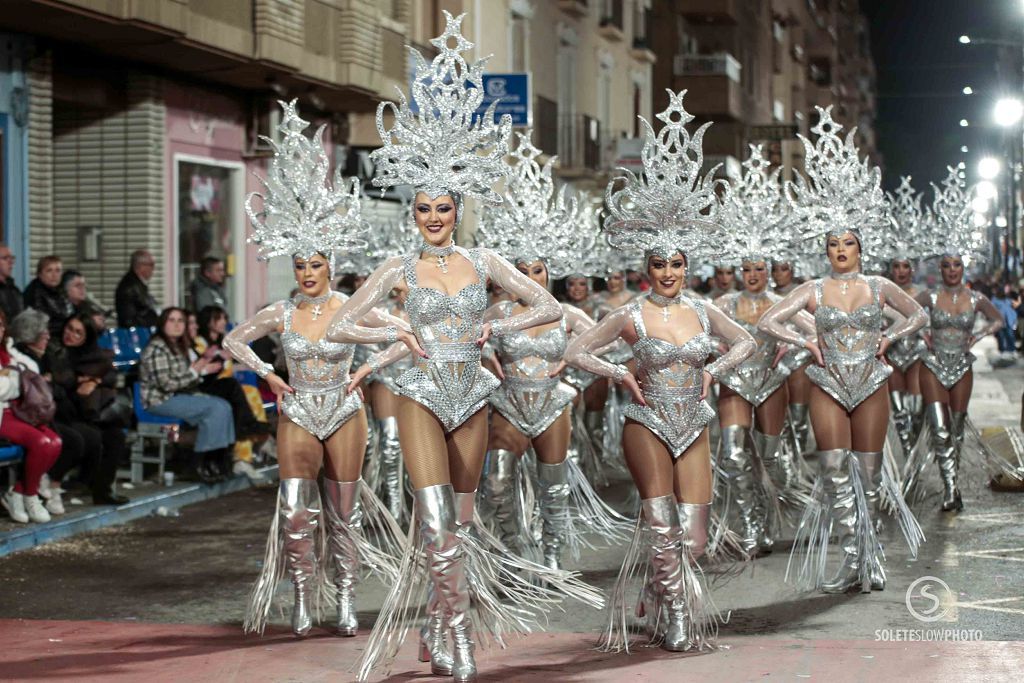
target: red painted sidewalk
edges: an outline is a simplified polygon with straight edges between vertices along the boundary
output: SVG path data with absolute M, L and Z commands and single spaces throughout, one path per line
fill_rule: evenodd
M 826 680 L 830 683 L 853 681 L 1019 681 L 1024 665 L 1024 644 L 1018 642 L 916 643 L 823 640 L 803 641 L 764 637 L 723 637 L 720 652 L 696 656 L 681 656 L 643 647 L 633 655 L 599 653 L 592 650 L 593 636 L 588 634 L 539 634 L 511 642 L 509 649 L 478 652 L 481 681 L 594 682 L 712 680 L 716 683 L 759 680 L 764 678 Z M 365 646 L 365 636 L 345 640 L 317 630 L 307 639 L 297 640 L 288 633 L 275 632 L 264 637 L 243 637 L 236 627 L 161 624 L 0 620 L 0 680 L 124 681 L 173 682 L 353 681 L 350 668 Z M 411 639 L 388 678 L 374 677 L 374 681 L 446 680 L 430 676 L 428 666 L 417 662 Z

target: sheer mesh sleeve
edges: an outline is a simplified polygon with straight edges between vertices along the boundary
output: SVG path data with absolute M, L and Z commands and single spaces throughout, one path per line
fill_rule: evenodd
M 237 361 L 253 369 L 259 377 L 263 378 L 273 371 L 273 366 L 261 360 L 257 354 L 249 347 L 250 343 L 271 333 L 276 332 L 282 327 L 284 319 L 285 302 L 280 301 L 263 309 L 249 319 L 235 327 L 232 331 L 225 336 L 222 345 Z
M 562 309 L 558 302 L 549 292 L 526 276 L 497 254 L 489 249 L 481 249 L 490 279 L 509 292 L 526 305 L 526 311 L 491 323 L 491 334 L 497 336 L 514 331 L 519 331 L 540 325 L 558 321 L 562 315 Z
M 814 341 L 817 337 L 817 331 L 814 316 L 805 310 L 798 312 L 791 320 L 798 330 L 804 334 L 807 339 Z
M 358 324 L 373 311 L 375 306 L 388 297 L 391 291 L 403 278 L 402 257 L 393 257 L 377 268 L 366 281 L 342 306 L 336 313 L 327 330 L 326 339 L 332 342 L 369 344 L 395 341 L 400 327 L 393 325 L 382 327 L 368 327 Z
M 577 307 L 563 303 L 562 307 L 567 323 L 567 329 L 571 335 L 578 336 L 591 328 L 596 324 L 593 318 Z M 628 346 L 622 339 L 615 339 L 614 341 L 593 351 L 593 355 L 600 357 L 610 352 L 621 349 Z
M 408 356 L 411 352 L 408 346 L 402 342 L 395 342 L 386 349 L 380 352 L 371 355 L 367 361 L 367 365 L 375 372 L 396 362 Z
M 787 327 L 786 323 L 801 311 L 806 311 L 807 306 L 813 298 L 813 289 L 816 281 L 811 280 L 797 287 L 763 314 L 757 325 L 759 330 L 791 345 L 803 348 L 807 341 L 797 332 Z
M 705 367 L 706 371 L 717 379 L 721 374 L 730 370 L 741 363 L 752 355 L 757 347 L 755 340 L 744 328 L 730 318 L 714 304 L 706 303 L 705 308 L 713 335 L 726 342 L 730 349 L 711 364 Z
M 889 327 L 885 334 L 892 342 L 914 333 L 923 327 L 928 321 L 928 315 L 918 302 L 917 302 L 893 282 L 885 278 L 878 278 L 881 293 L 884 298 L 884 303 L 890 306 L 905 317 L 904 321 L 895 323 Z
M 611 378 L 617 382 L 628 372 L 624 366 L 611 364 L 595 355 L 595 351 L 617 341 L 624 327 L 631 320 L 627 305 L 608 314 L 604 318 L 570 341 L 565 354 L 565 359 L 568 364 L 585 371 L 602 376 Z
M 393 327 L 398 328 L 404 331 L 412 331 L 409 323 L 401 318 L 393 315 L 379 307 L 374 307 L 363 318 L 359 320 L 359 324 L 364 326 L 377 328 L 384 327 Z
M 988 319 L 989 324 L 980 330 L 975 336 L 977 338 L 996 333 L 1005 326 L 1003 315 L 985 295 L 976 292 L 976 308 Z

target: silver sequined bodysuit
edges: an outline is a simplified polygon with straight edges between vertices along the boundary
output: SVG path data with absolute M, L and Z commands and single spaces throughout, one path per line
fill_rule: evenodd
M 565 317 L 557 326 L 533 337 L 525 332 L 514 332 L 498 339 L 493 346 L 505 376 L 501 385 L 490 397 L 491 406 L 495 409 L 523 434 L 532 439 L 543 433 L 561 414 L 576 396 L 576 390 L 556 377 L 550 377 L 549 373 L 563 358 L 568 339 Z M 514 305 L 512 301 L 499 304 L 504 317 L 510 316 Z
M 382 367 L 374 373 L 374 379 L 382 383 L 390 391 L 395 394 L 399 394 L 398 379 L 414 365 L 411 354 L 404 356 L 397 361 L 389 365 Z M 394 301 L 389 311 L 394 316 L 401 318 L 400 312 L 404 311 L 404 307 Z M 377 346 L 382 351 L 387 348 L 387 344 L 384 343 Z
M 489 278 L 524 302 L 528 308 L 527 312 L 492 323 L 492 340 L 507 333 L 558 320 L 562 311 L 551 295 L 491 250 L 480 248 L 468 250 L 456 246 L 456 252 L 471 262 L 477 279 L 454 294 L 418 285 L 417 266 L 421 261 L 418 253 L 390 259 L 377 270 L 336 315 L 328 337 L 333 340 L 363 343 L 374 343 L 387 340 L 394 330 L 367 328 L 355 322 L 404 280 L 408 290 L 406 306 L 411 328 L 428 357 L 413 358 L 413 365 L 396 380 L 399 393 L 425 406 L 438 418 L 446 432 L 453 430 L 487 404 L 489 395 L 501 382 L 480 365 L 481 351 L 476 342 L 482 331 L 484 313 L 488 306 L 486 284 Z
M 361 408 L 362 402 L 357 392 L 346 393 L 354 348 L 352 344 L 336 343 L 323 338 L 314 342 L 292 328 L 292 320 L 297 304 L 291 300 L 285 300 L 268 307 L 249 320 L 239 325 L 225 337 L 224 346 L 237 360 L 257 370 L 262 376 L 272 369 L 257 357 L 248 344 L 280 328 L 281 332 L 282 351 L 285 355 L 289 374 L 289 384 L 295 391 L 282 398 L 282 410 L 290 420 L 321 440 L 325 440 Z M 335 291 L 333 297 L 346 301 L 345 295 Z
M 825 363 L 824 367 L 814 364 L 808 366 L 806 372 L 811 381 L 830 395 L 849 412 L 886 383 L 893 369 L 876 356 L 883 333 L 882 296 L 884 290 L 886 301 L 905 316 L 905 320 L 890 327 L 888 334 L 893 340 L 917 331 L 927 320 L 926 314 L 913 300 L 891 281 L 871 276 L 863 277 L 870 289 L 871 301 L 848 313 L 837 306 L 824 304 L 822 300 L 825 279 L 819 279 L 800 286 L 762 316 L 757 327 L 786 342 L 798 345 L 804 340 L 785 327 L 785 322 L 808 304 L 811 298 L 815 303 L 814 317 L 820 349 Z
M 951 389 L 971 368 L 976 356 L 969 350 L 979 309 L 994 319 L 992 324 L 978 335 L 996 332 L 1002 325 L 1002 319 L 986 297 L 965 288 L 961 292 L 969 298 L 969 308 L 953 315 L 937 305 L 938 291 L 929 292 L 927 296 L 931 327 L 932 348 L 924 353 L 922 361 L 946 389 Z
M 629 404 L 624 409 L 626 417 L 644 425 L 664 443 L 673 457 L 678 458 L 698 437 L 716 413 L 701 397 L 704 370 L 717 377 L 747 358 L 755 350 L 755 343 L 751 336 L 715 306 L 681 296 L 679 304 L 691 308 L 697 315 L 702 331 L 680 345 L 648 335 L 642 312 L 647 296 L 640 296 L 609 315 L 593 328 L 571 343 L 567 355 L 568 362 L 589 371 L 618 379 L 625 373 L 625 368 L 615 366 L 593 355 L 594 350 L 611 342 L 630 321 L 638 337 L 631 346 L 637 369 L 637 379 L 647 405 Z M 728 341 L 731 350 L 712 364 L 704 366 L 716 346 L 711 334 Z
M 779 295 L 769 292 L 752 295 L 736 292 L 724 296 L 715 303 L 754 338 L 757 348 L 751 356 L 732 369 L 722 374 L 720 381 L 753 406 L 758 406 L 781 387 L 793 369 L 781 360 L 774 368 L 772 364 L 778 351 L 778 339 L 759 330 L 756 324 L 742 319 L 737 309 L 740 301 L 765 300 L 773 304 L 782 299 Z M 808 315 L 800 319 L 804 326 L 810 325 L 813 334 L 813 319 Z

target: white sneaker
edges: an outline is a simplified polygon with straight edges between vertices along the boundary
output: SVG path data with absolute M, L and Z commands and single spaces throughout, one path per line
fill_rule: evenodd
M 245 475 L 254 486 L 261 486 L 270 482 L 260 473 L 256 471 L 254 467 L 249 462 L 241 461 L 236 461 L 233 466 L 233 473 L 236 475 Z
M 65 508 L 62 499 L 62 489 L 56 488 L 50 488 L 51 497 L 45 502 L 45 507 L 47 511 L 54 515 L 61 515 L 65 514 Z
M 44 473 L 40 479 L 38 495 L 45 500 L 49 500 L 51 496 L 51 481 L 48 474 Z
M 45 523 L 51 521 L 51 517 L 38 496 L 23 496 L 24 504 L 24 508 L 30 520 L 36 523 Z
M 24 496 L 12 490 L 0 495 L 0 504 L 6 509 L 12 520 L 18 523 L 29 523 L 29 517 L 25 508 Z

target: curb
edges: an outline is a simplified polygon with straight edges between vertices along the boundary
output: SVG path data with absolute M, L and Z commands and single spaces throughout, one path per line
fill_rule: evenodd
M 227 481 L 210 485 L 195 483 L 169 491 L 161 491 L 139 497 L 122 506 L 98 506 L 76 514 L 72 513 L 44 524 L 33 524 L 0 534 L 0 558 L 13 553 L 71 537 L 78 534 L 110 526 L 119 525 L 154 514 L 159 507 L 177 508 L 201 502 L 251 488 L 251 481 L 246 476 L 237 476 Z M 271 481 L 277 480 L 278 466 L 274 465 L 256 470 Z

